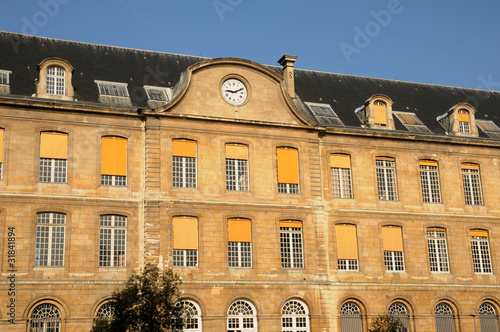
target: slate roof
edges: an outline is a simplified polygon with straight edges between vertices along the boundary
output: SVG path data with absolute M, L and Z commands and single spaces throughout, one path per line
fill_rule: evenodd
M 10 95 L 32 96 L 36 91 L 35 82 L 39 75 L 37 67 L 44 59 L 55 57 L 67 60 L 75 69 L 73 76 L 73 84 L 76 100 L 83 102 L 99 102 L 98 90 L 94 80 L 98 80 L 127 83 L 132 102 L 135 107 L 147 107 L 147 99 L 143 86 L 147 85 L 169 87 L 173 87 L 179 80 L 181 73 L 190 66 L 208 58 L 124 48 L 53 39 L 6 32 L 0 32 L 0 69 L 12 71 L 10 78 Z M 362 124 L 354 111 L 374 94 L 385 94 L 394 101 L 393 111 L 414 112 L 423 123 L 435 134 L 444 135 L 445 131 L 436 119 L 458 103 L 467 102 L 477 110 L 476 119 L 492 120 L 500 127 L 500 92 L 424 84 L 298 69 L 300 58 L 295 70 L 295 84 L 296 92 L 302 102 L 329 103 L 345 126 L 360 128 Z M 397 130 L 408 131 L 396 118 L 395 123 Z M 269 66 L 268 67 L 282 75 L 281 66 Z M 308 109 L 301 109 L 308 118 L 315 118 Z M 488 137 L 480 130 L 480 137 Z

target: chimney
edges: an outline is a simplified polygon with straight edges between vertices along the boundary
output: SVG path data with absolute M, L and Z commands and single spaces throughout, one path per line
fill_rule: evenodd
M 283 66 L 283 75 L 285 83 L 287 87 L 288 92 L 291 98 L 295 98 L 294 74 L 294 62 L 296 61 L 297 57 L 298 56 L 283 55 L 278 62 L 279 64 Z

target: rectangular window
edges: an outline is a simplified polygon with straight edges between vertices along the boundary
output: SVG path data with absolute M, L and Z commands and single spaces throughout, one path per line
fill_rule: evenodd
M 396 226 L 383 226 L 382 229 L 383 242 L 384 252 L 384 259 L 386 271 L 404 271 L 405 269 L 404 263 L 403 246 L 401 228 Z
M 129 86 L 125 83 L 112 82 L 98 81 L 96 80 L 95 82 L 98 86 L 99 94 L 102 95 L 114 96 L 123 97 L 129 97 L 127 86 Z
M 166 101 L 167 103 L 170 99 L 171 91 L 171 89 L 162 87 L 148 86 L 144 86 L 144 88 L 147 94 L 149 100 L 162 101 Z
M 459 132 L 462 133 L 470 133 L 469 115 L 468 111 L 464 110 L 459 110 L 458 112 L 458 116 Z
M 99 267 L 122 267 L 126 266 L 126 255 L 127 219 L 125 216 L 113 215 L 102 215 L 100 218 L 100 231 L 99 238 L 100 242 L 99 251 Z
M 430 266 L 432 272 L 449 272 L 449 268 L 447 248 L 446 235 L 445 229 L 439 228 L 427 228 L 427 238 L 428 248 L 429 254 Z
M 196 141 L 176 139 L 173 142 L 173 158 L 172 167 L 173 187 L 184 188 L 196 188 L 197 182 L 197 166 L 196 162 L 197 150 L 197 145 Z
M 55 132 L 41 132 L 40 150 L 39 171 L 39 182 L 67 183 L 67 160 L 68 138 L 67 134 Z
M 376 165 L 377 183 L 379 198 L 381 200 L 394 201 L 398 200 L 397 191 L 396 177 L 395 162 L 394 158 L 389 158 L 381 157 L 376 159 Z
M 376 101 L 373 106 L 374 112 L 374 120 L 376 125 L 385 126 L 387 125 L 386 104 L 382 102 L 378 102 Z
M 492 274 L 492 267 L 490 253 L 488 236 L 488 232 L 484 230 L 470 230 L 472 257 L 474 268 L 474 272 L 478 274 Z
M 248 148 L 246 145 L 238 144 L 226 144 L 226 189 L 234 191 L 248 191 Z
M 299 184 L 298 161 L 298 150 L 294 148 L 282 147 L 277 149 L 278 187 L 278 193 L 299 194 Z
M 65 71 L 62 67 L 52 66 L 47 68 L 46 79 L 46 93 L 54 95 L 65 95 Z
M 479 169 L 479 165 L 473 164 L 463 163 L 461 167 L 462 169 L 462 175 L 464 194 L 465 200 L 465 204 L 470 205 L 483 205 L 483 200 L 481 186 L 480 176 Z
M 420 168 L 420 174 L 422 193 L 423 201 L 427 203 L 441 203 L 440 188 L 439 181 L 438 164 L 436 161 L 428 160 L 421 160 L 419 164 Z
M 353 194 L 351 174 L 350 156 L 345 154 L 331 154 L 330 157 L 331 174 L 332 178 L 333 198 L 344 198 L 353 199 Z
M 3 177 L 3 163 L 4 145 L 4 129 L 2 128 L 0 128 L 0 181 Z
M 303 268 L 304 266 L 303 254 L 302 231 L 302 223 L 297 221 L 281 221 L 280 224 L 280 236 L 281 258 L 281 264 L 283 268 Z
M 37 213 L 36 239 L 35 248 L 35 266 L 55 267 L 64 265 L 65 228 L 65 214 L 49 212 Z
M 336 234 L 337 245 L 338 261 L 338 270 L 355 271 L 359 270 L 358 258 L 357 243 L 356 230 L 356 226 L 352 225 L 339 224 L 335 226 Z
M 252 257 L 251 234 L 251 221 L 247 219 L 228 219 L 228 257 L 229 267 L 240 267 L 247 268 L 252 267 Z
M 174 237 L 173 260 L 173 265 L 177 267 L 192 267 L 198 265 L 198 222 L 197 218 L 191 217 L 174 217 L 173 220 Z
M 118 137 L 102 137 L 101 175 L 101 185 L 116 186 L 127 186 L 127 139 Z
M 11 71 L 1 70 L 0 71 L 0 84 L 2 84 L 9 85 L 10 83 L 9 77 L 12 72 Z

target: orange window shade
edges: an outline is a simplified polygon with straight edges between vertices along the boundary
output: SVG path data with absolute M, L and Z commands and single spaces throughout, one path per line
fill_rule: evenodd
M 395 159 L 390 157 L 376 157 L 376 160 L 391 161 L 395 161 Z
M 3 158 L 4 142 L 4 129 L 0 128 L 0 163 L 3 163 Z
M 297 149 L 291 148 L 277 148 L 277 156 L 278 178 L 278 183 L 299 184 L 298 169 L 298 153 Z
M 463 163 L 461 166 L 462 169 L 479 170 L 479 165 L 475 164 L 467 163 Z
M 395 251 L 402 252 L 403 250 L 403 244 L 402 239 L 401 228 L 399 227 L 382 227 L 383 243 L 384 251 Z
M 438 165 L 437 161 L 427 160 L 420 160 L 419 163 L 420 165 L 425 166 L 433 166 L 437 167 Z
M 338 258 L 339 259 L 347 259 L 354 260 L 358 259 L 357 243 L 356 232 L 356 227 L 353 225 L 335 225 L 336 233 Z
M 427 228 L 427 231 L 443 231 L 444 233 L 445 229 L 444 228 L 434 227 L 430 228 Z
M 375 122 L 377 124 L 382 124 L 386 125 L 387 123 L 386 110 L 386 106 L 384 105 L 373 105 Z
M 246 145 L 238 144 L 226 144 L 226 158 L 229 159 L 248 160 L 248 148 Z
M 127 176 L 127 139 L 123 138 L 111 137 L 102 137 L 102 160 L 101 171 L 103 175 L 110 175 Z
M 198 250 L 198 227 L 197 218 L 189 217 L 173 217 L 174 239 L 174 249 L 187 250 Z
M 463 112 L 458 112 L 458 121 L 463 122 L 469 122 L 469 113 L 467 112 L 461 113 Z
M 280 221 L 280 227 L 291 228 L 302 228 L 302 222 L 298 221 Z
M 247 219 L 228 219 L 228 242 L 251 242 L 251 221 Z
M 485 230 L 470 230 L 470 236 L 487 237 L 488 237 L 488 232 Z
M 41 158 L 62 159 L 67 159 L 68 135 L 63 133 L 49 132 L 41 132 L 40 156 Z
M 331 154 L 330 157 L 330 167 L 335 168 L 350 168 L 350 156 L 345 154 Z
M 173 139 L 173 156 L 182 157 L 187 157 L 196 158 L 196 141 L 188 140 L 175 139 L 174 141 Z

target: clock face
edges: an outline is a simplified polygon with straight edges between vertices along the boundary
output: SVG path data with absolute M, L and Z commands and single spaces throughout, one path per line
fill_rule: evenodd
M 240 80 L 234 79 L 228 79 L 223 83 L 221 88 L 222 94 L 225 100 L 233 105 L 240 105 L 246 101 L 247 95 L 247 91 L 246 87 Z

